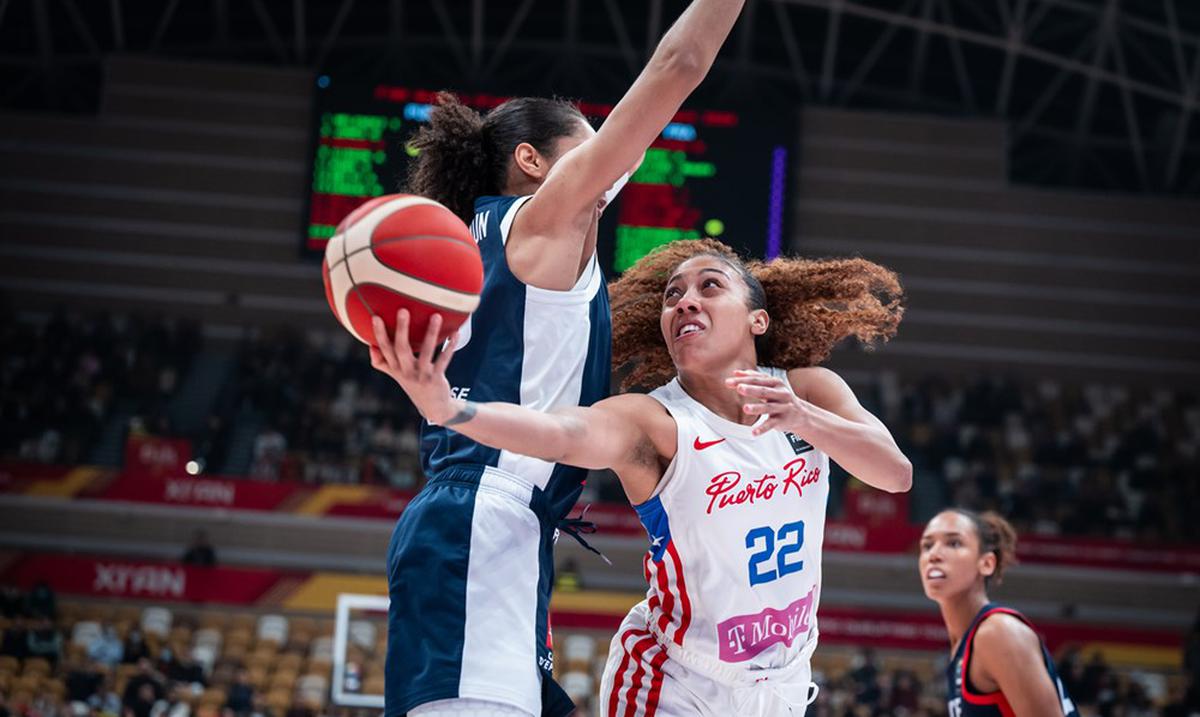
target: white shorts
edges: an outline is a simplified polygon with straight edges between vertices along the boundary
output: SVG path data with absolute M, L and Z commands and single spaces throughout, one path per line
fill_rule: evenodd
M 793 668 L 788 668 L 786 680 L 769 680 L 732 686 L 671 659 L 659 641 L 647 628 L 645 603 L 640 603 L 626 617 L 612 641 L 600 688 L 598 717 L 633 714 L 642 717 L 727 717 L 731 715 L 773 717 L 802 717 L 815 696 L 808 656 Z
M 407 713 L 412 717 L 534 717 L 531 713 L 516 707 L 505 704 L 473 699 L 448 699 L 428 703 L 415 707 Z

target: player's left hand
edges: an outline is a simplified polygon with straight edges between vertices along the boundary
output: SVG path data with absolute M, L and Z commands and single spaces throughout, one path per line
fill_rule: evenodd
M 743 407 L 744 412 L 751 415 L 768 415 L 767 419 L 753 429 L 753 434 L 757 436 L 771 430 L 789 431 L 802 437 L 812 405 L 796 396 L 786 380 L 753 370 L 739 370 L 726 380 L 726 385 L 735 390 L 740 395 L 750 399 Z

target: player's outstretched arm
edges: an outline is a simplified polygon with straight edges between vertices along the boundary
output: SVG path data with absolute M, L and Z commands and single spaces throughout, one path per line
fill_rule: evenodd
M 515 227 L 522 237 L 536 236 L 560 241 L 585 212 L 590 222 L 590 212 L 604 193 L 625 173 L 631 171 L 649 146 L 674 116 L 684 101 L 704 79 L 744 5 L 745 0 L 694 0 L 663 37 L 647 65 L 605 121 L 596 135 L 560 159 L 533 197 L 517 216 Z
M 833 372 L 822 367 L 793 369 L 788 372 L 790 387 L 782 380 L 756 371 L 737 371 L 726 383 L 741 394 L 757 401 L 745 405 L 746 413 L 770 416 L 756 431 L 760 432 L 775 429 L 793 432 L 826 454 L 858 479 L 874 487 L 891 492 L 907 492 L 912 486 L 912 467 L 883 423 L 861 405 L 847 384 Z
M 440 314 L 432 317 L 419 352 L 416 356 L 408 340 L 410 316 L 403 308 L 397 315 L 395 338 L 389 338 L 381 318 L 375 318 L 373 323 L 377 345 L 370 348 L 372 366 L 394 378 L 405 391 L 423 417 L 432 424 L 446 426 L 484 445 L 549 461 L 587 468 L 621 468 L 631 457 L 645 452 L 637 450 L 648 441 L 638 415 L 646 413 L 635 405 L 649 398 L 635 395 L 611 397 L 590 407 L 567 407 L 547 413 L 504 402 L 475 403 L 452 397 L 445 373 L 456 340 L 452 336 L 436 359 L 437 337 L 442 322 Z

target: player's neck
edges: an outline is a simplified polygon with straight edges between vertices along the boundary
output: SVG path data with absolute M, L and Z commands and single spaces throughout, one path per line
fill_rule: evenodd
M 531 180 L 518 170 L 513 173 L 520 176 L 514 176 L 510 175 L 502 191 L 505 196 L 526 196 L 534 194 L 540 185 L 539 183 Z
M 715 414 L 734 423 L 749 425 L 755 423 L 759 416 L 746 414 L 742 407 L 748 400 L 729 388 L 725 383 L 725 379 L 732 375 L 735 369 L 753 369 L 753 365 L 729 367 L 727 371 L 712 371 L 699 374 L 681 372 L 679 376 L 680 383 L 688 395 Z
M 956 600 L 949 600 L 940 603 L 941 612 L 949 635 L 952 651 L 956 650 L 973 620 L 983 606 L 987 604 L 988 598 L 984 590 L 972 589 L 964 598 Z

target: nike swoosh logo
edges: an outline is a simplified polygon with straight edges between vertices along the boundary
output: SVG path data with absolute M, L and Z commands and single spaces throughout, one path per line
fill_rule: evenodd
M 703 450 L 714 445 L 724 442 L 727 439 L 722 438 L 706 442 L 702 442 L 697 435 L 694 442 L 694 448 L 698 451 Z

